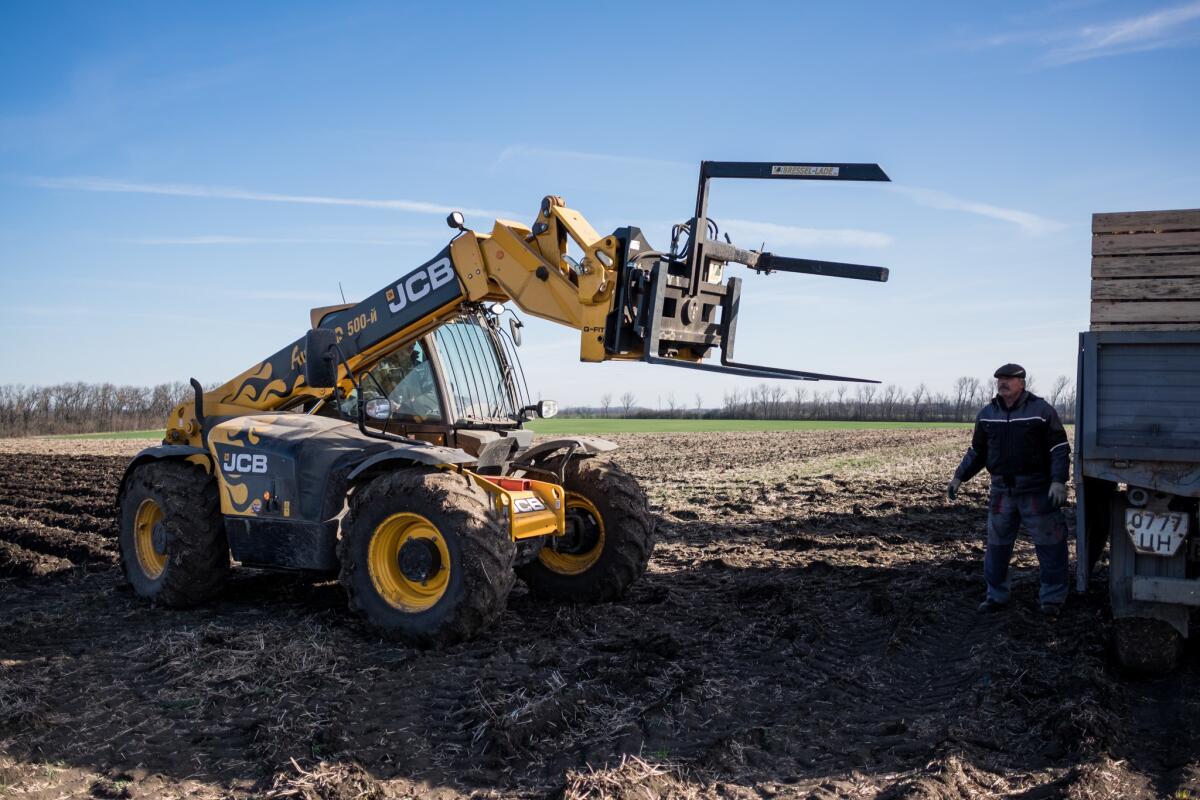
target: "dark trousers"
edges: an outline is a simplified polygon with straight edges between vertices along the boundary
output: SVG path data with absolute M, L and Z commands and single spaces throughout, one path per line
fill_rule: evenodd
M 1065 522 L 1060 510 L 1053 508 L 1044 490 L 1018 493 L 1006 488 L 993 486 L 989 501 L 988 534 L 984 568 L 988 599 L 1007 604 L 1010 596 L 1009 564 L 1020 526 L 1024 523 L 1034 543 L 1039 565 L 1040 585 L 1039 602 L 1050 604 L 1065 602 L 1068 589 L 1068 549 Z

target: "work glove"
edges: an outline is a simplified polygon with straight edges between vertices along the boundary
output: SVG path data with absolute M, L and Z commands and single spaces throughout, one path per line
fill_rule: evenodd
M 1052 482 L 1048 492 L 1048 496 L 1054 508 L 1060 508 L 1066 504 L 1067 498 L 1067 490 L 1065 484 L 1060 482 Z
M 947 485 L 947 497 L 951 500 L 955 500 L 960 486 L 961 486 L 962 481 L 954 477 Z

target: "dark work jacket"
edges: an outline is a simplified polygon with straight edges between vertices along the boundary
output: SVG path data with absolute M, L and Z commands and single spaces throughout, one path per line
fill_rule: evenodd
M 1019 492 L 1047 490 L 1051 482 L 1067 483 L 1069 473 L 1070 449 L 1064 428 L 1054 408 L 1043 399 L 1028 392 L 1023 392 L 1010 410 L 999 396 L 977 414 L 971 445 L 955 473 L 955 478 L 965 482 L 986 467 L 991 476 L 993 488 L 1006 488 Z

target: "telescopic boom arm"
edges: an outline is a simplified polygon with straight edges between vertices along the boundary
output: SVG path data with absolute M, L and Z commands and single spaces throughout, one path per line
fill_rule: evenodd
M 707 195 L 711 178 L 888 181 L 886 174 L 875 164 L 704 161 L 701 166 L 695 216 L 676 230 L 688 233 L 686 247 L 665 252 L 653 250 L 637 227 L 624 227 L 602 237 L 558 196 L 544 197 L 533 225 L 498 219 L 489 235 L 465 229 L 461 214 L 451 214 L 447 223 L 461 232 L 437 256 L 360 302 L 312 310 L 311 327 L 333 332 L 320 340 L 336 346 L 337 384 L 348 389 L 355 376 L 385 356 L 483 303 L 511 301 L 525 312 L 579 330 L 581 361 L 634 360 L 760 378 L 857 381 L 861 379 L 734 362 L 733 350 L 740 305 L 740 278 L 722 279 L 725 263 L 741 263 L 761 273 L 790 272 L 883 282 L 889 276 L 886 268 L 786 257 L 741 248 L 708 238 Z M 335 389 L 305 381 L 306 335 L 219 387 L 175 409 L 168 422 L 167 441 L 199 443 L 208 421 L 286 407 L 304 398 L 328 398 Z M 567 253 L 571 241 L 583 252 L 577 263 Z M 715 362 L 706 360 L 715 348 L 721 354 Z

